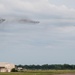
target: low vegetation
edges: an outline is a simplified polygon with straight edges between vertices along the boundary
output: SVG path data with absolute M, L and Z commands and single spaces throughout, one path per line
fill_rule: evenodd
M 73 73 L 74 75 L 75 71 L 75 70 L 26 70 L 28 71 L 21 72 L 17 72 L 5 73 L 0 73 L 0 75 L 49 75 L 62 74 L 71 73 L 72 74 Z

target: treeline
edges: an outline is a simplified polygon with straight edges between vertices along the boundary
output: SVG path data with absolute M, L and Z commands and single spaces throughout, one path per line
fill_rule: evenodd
M 75 69 L 75 65 L 63 64 L 64 65 L 59 64 L 55 64 L 51 65 L 46 64 L 44 65 L 17 65 L 15 66 L 20 67 L 24 69 L 35 70 L 41 70 L 39 69 L 44 70 L 66 70 L 66 69 L 70 70 L 74 70 Z

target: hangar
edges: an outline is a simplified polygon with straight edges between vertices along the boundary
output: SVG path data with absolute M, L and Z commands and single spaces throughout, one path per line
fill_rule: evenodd
M 10 63 L 0 62 L 0 72 L 11 72 L 12 69 L 15 68 L 15 65 Z

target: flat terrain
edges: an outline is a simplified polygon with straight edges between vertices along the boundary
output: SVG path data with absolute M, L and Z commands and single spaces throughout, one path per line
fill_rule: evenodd
M 75 70 L 28 70 L 24 72 L 17 72 L 5 73 L 0 73 L 0 75 L 75 75 Z
M 75 74 L 57 74 L 60 75 L 75 75 Z

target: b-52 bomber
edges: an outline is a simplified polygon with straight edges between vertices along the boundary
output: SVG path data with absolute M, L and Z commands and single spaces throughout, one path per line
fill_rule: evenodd
M 2 23 L 6 20 L 5 19 L 1 19 L 0 17 L 0 23 Z
M 32 23 L 36 24 L 37 23 L 41 23 L 39 21 L 35 21 L 28 19 L 18 19 L 20 20 L 16 20 L 22 23 Z
M 18 23 L 31 23 L 36 24 L 41 23 L 39 21 L 35 21 L 30 19 L 21 18 L 17 19 L 19 18 L 15 19 L 17 18 L 11 18 L 13 19 L 9 18 L 11 19 L 0 18 L 0 23 L 5 23 L 3 22 L 8 23 L 12 23 L 10 22 L 15 23 L 15 22 Z

